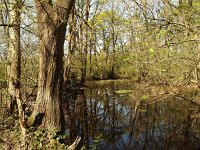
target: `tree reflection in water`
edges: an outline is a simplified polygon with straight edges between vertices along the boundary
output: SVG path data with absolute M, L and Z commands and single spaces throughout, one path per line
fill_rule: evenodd
M 165 100 L 150 104 L 147 104 L 146 101 L 133 101 L 129 95 L 125 93 L 117 93 L 115 92 L 123 87 L 118 86 L 113 82 L 108 86 L 82 89 L 72 91 L 65 95 L 64 108 L 64 113 L 66 121 L 66 132 L 70 134 L 69 139 L 72 143 L 78 135 L 82 138 L 79 148 L 84 147 L 87 149 L 91 149 L 95 147 L 100 150 L 127 150 L 131 149 L 138 150 L 149 149 L 153 150 L 185 149 L 196 149 L 200 148 L 200 134 L 199 119 L 192 119 L 192 115 L 199 111 L 199 108 L 191 103 L 172 96 Z

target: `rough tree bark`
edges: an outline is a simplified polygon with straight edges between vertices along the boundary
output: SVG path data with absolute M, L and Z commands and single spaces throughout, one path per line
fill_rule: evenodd
M 63 59 L 64 51 L 63 49 L 65 37 L 67 21 L 72 8 L 76 0 L 57 0 L 54 5 L 51 0 L 45 0 L 41 1 L 39 0 L 35 0 L 36 10 L 37 10 L 38 28 L 38 32 L 40 39 L 40 46 L 39 50 L 40 52 L 39 65 L 38 88 L 36 103 L 34 110 L 28 122 L 29 125 L 33 125 L 38 124 L 41 128 L 49 130 L 60 131 L 61 129 L 62 114 L 61 111 L 62 94 L 63 74 Z

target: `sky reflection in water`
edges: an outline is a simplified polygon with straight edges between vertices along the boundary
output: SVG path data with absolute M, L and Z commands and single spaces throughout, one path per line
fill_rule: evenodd
M 171 96 L 166 99 L 148 105 L 145 100 L 133 100 L 132 95 L 128 92 L 115 92 L 119 90 L 130 89 L 130 87 L 121 86 L 113 82 L 113 83 L 103 86 L 98 87 L 98 85 L 94 88 L 87 88 L 77 93 L 73 92 L 65 98 L 69 100 L 64 104 L 65 108 L 69 108 L 66 112 L 66 126 L 70 134 L 70 138 L 72 142 L 77 136 L 82 136 L 82 141 L 79 148 L 83 146 L 87 149 L 91 149 L 95 147 L 99 150 L 127 150 L 132 149 L 136 150 L 147 149 L 153 150 L 186 149 L 194 150 L 200 148 L 200 123 L 199 119 L 192 119 L 191 116 L 200 111 L 200 109 L 192 103 L 179 99 L 173 96 Z

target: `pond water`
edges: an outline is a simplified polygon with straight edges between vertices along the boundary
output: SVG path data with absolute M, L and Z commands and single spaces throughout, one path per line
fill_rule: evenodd
M 200 112 L 200 107 L 188 101 L 184 100 L 172 95 L 151 103 L 148 103 L 149 99 L 146 98 L 146 96 L 135 98 L 135 96 L 139 90 L 135 91 L 135 87 L 130 85 L 128 82 L 124 82 L 111 81 L 111 82 L 101 84 L 101 82 L 89 83 L 89 87 L 79 90 L 73 90 L 69 93 L 66 92 L 64 106 L 65 110 L 64 113 L 66 121 L 66 132 L 69 133 L 69 142 L 73 142 L 77 136 L 81 136 L 82 140 L 78 148 L 85 147 L 85 149 L 110 150 L 142 150 L 146 149 L 153 150 L 172 150 L 187 149 L 191 150 L 200 149 L 200 120 L 192 116 L 194 116 Z

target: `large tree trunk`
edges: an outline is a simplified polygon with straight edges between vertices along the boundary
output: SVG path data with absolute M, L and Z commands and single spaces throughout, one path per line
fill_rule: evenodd
M 48 130 L 52 130 L 61 131 L 61 119 L 62 115 L 61 110 L 62 95 L 63 73 L 63 58 L 64 52 L 63 48 L 64 44 L 66 29 L 67 20 L 73 5 L 75 1 L 73 0 L 57 0 L 56 5 L 52 5 L 51 1 L 46 2 L 38 0 L 35 0 L 36 7 L 37 11 L 38 22 L 38 31 L 40 38 L 40 53 L 39 68 L 38 87 L 38 91 L 36 100 L 36 104 L 33 112 L 29 120 L 29 125 L 38 124 L 40 125 L 40 127 Z

